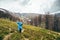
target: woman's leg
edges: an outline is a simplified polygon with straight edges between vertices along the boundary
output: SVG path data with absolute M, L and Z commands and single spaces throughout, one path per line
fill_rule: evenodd
M 22 30 L 20 28 L 19 32 L 21 33 Z

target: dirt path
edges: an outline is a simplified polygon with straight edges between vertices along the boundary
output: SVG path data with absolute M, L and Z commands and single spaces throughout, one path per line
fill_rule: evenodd
M 11 35 L 14 33 L 9 33 L 11 34 L 6 35 L 3 40 L 9 40 Z
M 30 40 L 28 38 L 24 38 L 24 40 Z
M 23 33 L 25 29 L 23 29 L 22 32 Z
M 7 36 L 6 34 L 3 40 L 10 40 L 10 38 L 13 33 L 9 33 Z M 24 40 L 30 40 L 28 38 L 24 38 Z M 25 29 L 23 29 L 22 31 L 23 33 Z M 16 30 L 15 32 L 17 32 Z

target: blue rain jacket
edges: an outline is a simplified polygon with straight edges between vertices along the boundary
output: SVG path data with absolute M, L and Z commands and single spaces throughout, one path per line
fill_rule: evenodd
M 20 30 L 21 29 L 22 31 L 22 24 L 23 26 L 22 22 L 17 22 L 18 26 L 18 30 Z

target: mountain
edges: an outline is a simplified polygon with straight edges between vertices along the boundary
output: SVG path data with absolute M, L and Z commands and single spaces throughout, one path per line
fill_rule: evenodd
M 4 18 L 2 17 L 7 18 L 8 16 L 12 16 L 8 13 L 10 12 L 4 9 L 0 8 L 0 19 L 1 17 Z
M 55 16 L 60 17 L 60 11 L 58 11 L 54 13 L 57 15 Z
M 0 8 L 0 18 L 7 18 L 14 21 L 19 20 L 19 19 L 14 13 L 2 8 Z M 15 16 L 14 17 L 14 15 L 15 15 Z
M 20 17 L 30 18 L 34 18 L 34 17 L 39 15 L 40 14 L 30 13 L 16 13 L 14 14 Z

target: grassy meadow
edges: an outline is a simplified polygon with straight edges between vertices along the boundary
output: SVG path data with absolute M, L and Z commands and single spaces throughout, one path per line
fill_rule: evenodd
M 16 22 L 11 21 L 8 19 L 4 19 L 0 18 L 0 40 L 3 40 L 5 36 L 9 34 L 9 33 L 13 33 L 10 37 L 10 39 L 8 40 L 60 40 L 60 34 L 57 32 L 52 31 L 38 27 L 33 26 L 29 25 L 25 25 L 25 23 L 23 26 L 24 32 L 20 33 L 17 31 L 17 26 Z M 11 27 L 11 31 L 10 29 Z M 16 31 L 16 32 L 15 33 L 15 31 Z

